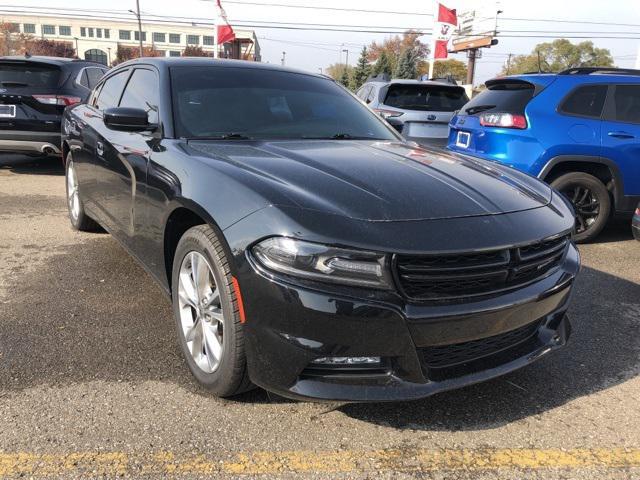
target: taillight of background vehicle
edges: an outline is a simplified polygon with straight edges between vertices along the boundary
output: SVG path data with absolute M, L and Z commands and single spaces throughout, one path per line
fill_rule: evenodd
M 482 113 L 479 117 L 480 125 L 487 127 L 496 127 L 504 128 L 527 129 L 527 121 L 525 115 L 497 112 L 491 112 L 487 113 Z
M 79 97 L 64 95 L 40 95 L 36 94 L 31 96 L 35 99 L 41 103 L 49 105 L 68 106 L 74 105 L 79 103 L 83 100 Z

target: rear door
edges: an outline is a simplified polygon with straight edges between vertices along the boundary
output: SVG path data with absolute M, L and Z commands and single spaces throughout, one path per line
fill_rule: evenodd
M 389 108 L 403 113 L 398 117 L 390 117 L 402 123 L 402 128 L 401 132 L 404 137 L 411 140 L 419 141 L 431 139 L 439 139 L 444 142 L 448 136 L 448 125 L 455 112 L 461 108 L 468 100 L 465 90 L 461 87 L 449 85 L 440 85 L 433 83 L 393 83 L 388 86 L 381 109 Z
M 619 84 L 611 87 L 612 91 L 607 100 L 602 131 L 602 155 L 612 160 L 616 163 L 623 178 L 625 195 L 640 195 L 640 84 Z
M 66 106 L 78 102 L 71 97 L 58 96 L 60 86 L 65 80 L 60 66 L 51 64 L 25 60 L 0 60 L 0 129 L 3 133 L 21 131 L 52 132 L 59 133 L 61 116 Z

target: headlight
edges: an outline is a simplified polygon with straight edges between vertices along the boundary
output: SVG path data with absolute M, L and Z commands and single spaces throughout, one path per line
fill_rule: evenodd
M 345 249 L 283 237 L 271 237 L 252 247 L 252 253 L 254 257 L 261 265 L 270 270 L 293 276 L 327 282 L 383 289 L 392 289 L 392 282 L 386 255 L 372 252 Z

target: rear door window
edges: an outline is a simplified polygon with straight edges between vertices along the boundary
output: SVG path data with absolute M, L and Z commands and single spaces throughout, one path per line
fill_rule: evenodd
M 95 107 L 101 110 L 117 106 L 120 100 L 121 95 L 129 74 L 129 70 L 123 70 L 110 77 L 105 81 L 95 102 Z
M 483 92 L 476 96 L 462 107 L 461 112 L 470 115 L 475 115 L 484 112 L 489 112 L 493 111 L 503 113 L 524 114 L 525 108 L 529 101 L 533 98 L 534 92 L 534 85 L 527 82 L 499 82 L 491 85 Z
M 607 94 L 608 85 L 584 85 L 574 90 L 562 103 L 559 109 L 561 113 L 585 117 L 600 118 Z
M 87 75 L 88 83 L 88 88 L 93 89 L 104 75 L 104 70 L 97 68 L 92 67 L 85 70 Z
M 443 85 L 399 84 L 392 84 L 388 88 L 384 104 L 388 106 L 406 110 L 429 111 L 443 111 L 452 112 L 461 108 L 468 100 L 465 90 L 461 87 L 451 87 Z
M 0 62 L 0 85 L 5 88 L 20 87 L 55 88 L 58 86 L 60 77 L 60 67 L 53 65 L 46 65 L 27 62 L 21 63 L 4 63 Z
M 614 104 L 615 112 L 611 120 L 628 123 L 640 124 L 640 85 L 615 85 Z

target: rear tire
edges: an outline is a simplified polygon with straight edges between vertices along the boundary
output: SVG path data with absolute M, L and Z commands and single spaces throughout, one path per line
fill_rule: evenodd
M 172 273 L 172 299 L 179 344 L 190 371 L 200 384 L 219 397 L 233 396 L 250 389 L 251 385 L 247 374 L 243 327 L 240 320 L 239 310 L 228 259 L 225 250 L 213 229 L 207 225 L 199 225 L 188 230 L 179 241 L 174 258 Z
M 572 172 L 560 176 L 551 182 L 551 186 L 561 192 L 573 205 L 576 212 L 576 230 L 574 236 L 575 241 L 581 243 L 592 241 L 598 236 L 609 220 L 611 211 L 611 198 L 605 185 L 597 178 L 589 174 L 581 172 Z
M 85 213 L 84 206 L 79 185 L 79 183 L 71 153 L 68 153 L 65 164 L 65 179 L 68 213 L 71 224 L 74 229 L 80 231 L 96 231 L 100 230 L 100 226 L 91 218 Z

